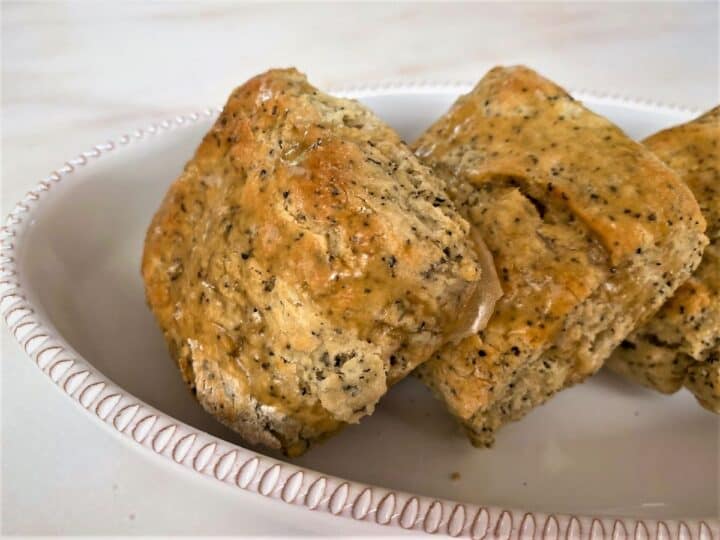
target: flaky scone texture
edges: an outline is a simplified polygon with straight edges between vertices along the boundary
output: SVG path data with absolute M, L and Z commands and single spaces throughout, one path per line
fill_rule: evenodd
M 695 395 L 700 404 L 712 412 L 720 413 L 720 107 L 716 107 L 691 122 L 661 131 L 645 140 L 644 144 L 681 177 L 693 192 L 707 221 L 707 233 L 710 243 L 705 250 L 702 261 L 692 277 L 681 286 L 652 319 L 633 332 L 612 355 L 608 362 L 610 368 L 640 383 L 664 393 L 673 393 L 685 386 Z
M 603 117 L 588 110 L 557 85 L 525 67 L 499 67 L 490 71 L 469 94 L 463 96 L 413 144 L 417 155 L 445 181 L 446 188 L 462 215 L 482 234 L 494 258 L 504 295 L 485 329 L 455 345 L 445 346 L 417 372 L 461 422 L 475 446 L 492 445 L 496 430 L 508 421 L 516 420 L 560 390 L 581 381 L 598 370 L 614 348 L 641 322 L 650 317 L 698 265 L 706 240 L 704 219 L 690 190 L 669 167 Z
M 458 215 L 437 181 L 390 128 L 356 101 L 335 98 L 318 91 L 295 69 L 269 71 L 236 88 L 216 122 L 165 197 L 147 232 L 142 268 L 147 299 L 163 331 L 171 353 L 202 406 L 250 442 L 282 449 L 291 456 L 304 452 L 309 444 L 370 413 L 389 385 L 401 379 L 450 337 L 467 334 L 487 307 L 481 268 L 467 222 Z

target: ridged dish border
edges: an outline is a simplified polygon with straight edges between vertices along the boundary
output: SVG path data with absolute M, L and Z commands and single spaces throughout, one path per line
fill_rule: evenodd
M 140 446 L 180 466 L 221 482 L 283 502 L 334 515 L 387 526 L 475 539 L 518 540 L 534 539 L 553 540 L 599 539 L 626 540 L 677 539 L 720 540 L 720 523 L 718 519 L 657 520 L 540 513 L 426 497 L 346 480 L 273 459 L 197 430 L 153 408 L 116 385 L 75 352 L 32 305 L 24 289 L 23 275 L 16 263 L 16 253 L 24 232 L 38 206 L 49 197 L 54 185 L 71 180 L 76 172 L 91 166 L 96 160 L 167 132 L 218 115 L 220 108 L 208 108 L 201 112 L 178 116 L 97 145 L 69 160 L 31 189 L 9 214 L 0 232 L 0 311 L 11 333 L 26 353 L 56 386 L 97 421 L 119 434 L 131 444 Z M 339 88 L 332 93 L 353 98 L 402 93 L 467 92 L 473 85 L 461 82 L 390 82 L 381 84 Z M 595 102 L 631 106 L 637 109 L 695 114 L 699 111 L 680 106 L 580 90 L 572 95 Z

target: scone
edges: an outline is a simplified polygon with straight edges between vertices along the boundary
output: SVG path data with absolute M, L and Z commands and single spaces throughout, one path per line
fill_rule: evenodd
M 463 96 L 413 144 L 417 155 L 444 180 L 448 192 L 461 214 L 482 234 L 494 258 L 504 295 L 485 329 L 455 345 L 446 346 L 418 369 L 418 374 L 461 421 L 474 445 L 491 446 L 496 430 L 508 421 L 516 420 L 563 388 L 581 381 L 598 370 L 609 354 L 638 324 L 653 314 L 697 266 L 706 243 L 704 219 L 691 192 L 671 169 L 603 117 L 594 114 L 553 83 L 524 67 L 493 68 L 468 95 Z
M 298 456 L 313 442 L 370 413 L 389 385 L 404 377 L 446 341 L 472 332 L 482 325 L 493 307 L 493 271 L 482 272 L 481 249 L 469 234 L 469 224 L 458 215 L 437 181 L 390 128 L 355 101 L 334 98 L 315 89 L 298 71 L 270 70 L 234 90 L 218 119 L 164 199 L 147 232 L 142 268 L 147 299 L 164 333 L 172 356 L 203 407 L 248 440 Z
M 684 385 L 695 395 L 701 405 L 713 412 L 720 413 L 720 106 L 692 121 L 660 132 L 645 140 L 644 144 L 681 176 L 694 193 L 707 222 L 707 232 L 710 242 L 704 253 L 701 263 L 691 278 L 685 282 L 651 320 L 633 332 L 615 351 L 608 362 L 610 368 L 640 383 L 665 393 L 674 393 Z

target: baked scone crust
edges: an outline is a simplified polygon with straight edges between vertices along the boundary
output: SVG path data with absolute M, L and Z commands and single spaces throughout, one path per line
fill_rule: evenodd
M 661 131 L 644 140 L 644 144 L 680 176 L 693 192 L 707 221 L 707 235 L 711 241 L 705 250 L 702 261 L 691 278 L 684 283 L 651 320 L 636 330 L 624 340 L 608 361 L 609 367 L 635 381 L 664 393 L 673 393 L 685 386 L 695 395 L 701 405 L 713 412 L 720 413 L 720 107 L 716 107 L 690 122 Z
M 388 388 L 425 360 L 449 337 L 462 335 L 479 322 L 478 312 L 489 309 L 480 263 L 467 222 L 459 216 L 431 174 L 389 127 L 355 101 L 335 98 L 318 91 L 298 71 L 272 70 L 235 89 L 218 119 L 164 199 L 147 232 L 142 268 L 147 299 L 161 326 L 173 357 L 204 408 L 251 442 L 282 449 L 291 456 L 304 452 L 309 444 L 368 414 Z
M 607 120 L 593 113 L 555 84 L 524 67 L 496 68 L 490 71 L 469 94 L 463 96 L 413 144 L 416 154 L 445 181 L 445 187 L 463 216 L 481 232 L 494 258 L 504 294 L 486 328 L 456 345 L 446 346 L 416 372 L 464 424 L 472 443 L 481 447 L 493 444 L 495 430 L 508 421 L 517 419 L 558 391 L 595 373 L 617 344 L 639 323 L 652 315 L 697 266 L 705 243 L 704 220 L 690 190 L 665 164 Z

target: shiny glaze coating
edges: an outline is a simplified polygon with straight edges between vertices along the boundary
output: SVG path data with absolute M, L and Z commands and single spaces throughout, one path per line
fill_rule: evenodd
M 446 346 L 418 369 L 418 374 L 464 424 L 472 443 L 481 447 L 493 444 L 495 430 L 508 421 L 517 419 L 558 391 L 595 373 L 616 345 L 639 323 L 652 315 L 696 267 L 707 239 L 703 234 L 705 224 L 694 197 L 678 176 L 648 151 L 607 120 L 589 111 L 562 89 L 524 66 L 492 69 L 469 94 L 463 96 L 413 145 L 417 155 L 441 177 L 460 212 L 481 232 L 494 258 L 504 294 L 486 328 L 456 345 Z

